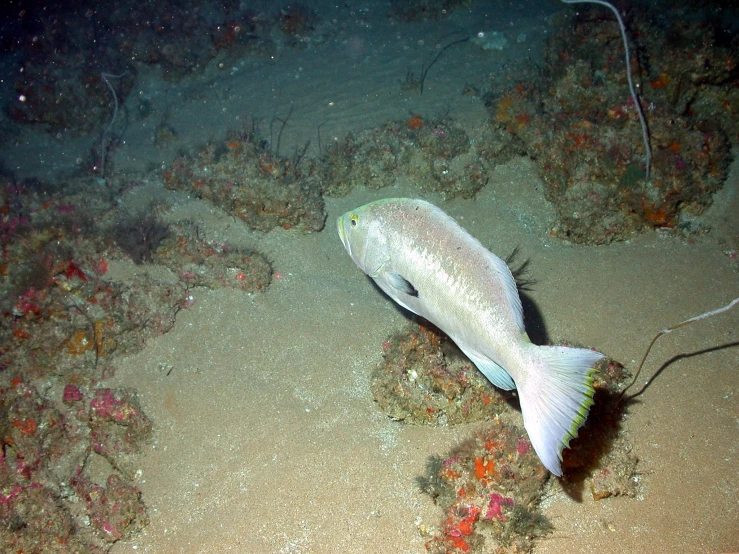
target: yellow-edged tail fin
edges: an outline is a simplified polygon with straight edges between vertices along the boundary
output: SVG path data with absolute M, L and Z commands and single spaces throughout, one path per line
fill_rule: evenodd
M 530 371 L 524 383 L 517 386 L 525 427 L 535 451 L 546 468 L 558 477 L 562 475 L 561 464 L 562 452 L 576 435 L 579 428 L 584 422 L 593 403 L 593 382 L 594 366 L 604 355 L 593 350 L 560 346 L 539 346 L 531 345 L 532 350 Z

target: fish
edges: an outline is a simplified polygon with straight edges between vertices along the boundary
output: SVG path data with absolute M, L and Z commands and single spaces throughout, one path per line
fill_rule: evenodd
M 492 384 L 501 389 L 517 391 L 525 429 L 536 453 L 544 466 L 554 475 L 562 476 L 562 453 L 585 421 L 593 404 L 595 365 L 604 355 L 592 349 L 553 345 L 534 345 L 525 330 L 522 305 L 514 277 L 506 263 L 492 253 L 440 208 L 424 200 L 408 198 L 389 198 L 371 202 L 337 217 L 338 235 L 351 259 L 388 296 L 403 308 L 431 322 L 450 338 Z

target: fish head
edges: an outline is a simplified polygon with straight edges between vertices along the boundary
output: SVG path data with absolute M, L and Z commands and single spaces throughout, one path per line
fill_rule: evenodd
M 352 259 L 361 270 L 373 277 L 377 272 L 388 260 L 387 242 L 383 227 L 381 214 L 376 209 L 376 203 L 371 203 L 349 211 L 337 218 L 337 228 L 339 236 L 346 250 Z

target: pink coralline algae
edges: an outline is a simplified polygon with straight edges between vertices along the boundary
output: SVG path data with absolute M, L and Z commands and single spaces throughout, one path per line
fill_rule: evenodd
M 131 479 L 135 473 L 134 456 L 139 450 L 141 444 L 148 439 L 152 430 L 151 422 L 142 411 L 134 391 L 126 389 L 120 389 L 100 388 L 95 391 L 89 407 L 90 438 L 93 450 L 104 457 L 119 471 L 127 478 Z
M 460 457 L 458 456 L 454 456 L 446 459 L 442 462 L 443 467 L 449 467 L 460 462 Z
M 0 505 L 10 504 L 16 496 L 17 496 L 23 491 L 23 487 L 18 484 L 14 484 L 12 488 L 5 494 L 4 492 L 0 492 Z
M 39 315 L 41 311 L 40 302 L 44 299 L 45 293 L 31 288 L 24 292 L 16 303 L 13 310 L 13 315 L 20 317 L 31 317 Z
M 91 413 L 102 419 L 112 420 L 118 422 L 124 422 L 138 415 L 138 410 L 129 402 L 124 399 L 120 400 L 116 399 L 112 389 L 108 388 L 96 389 L 95 396 L 90 404 Z
M 74 402 L 82 400 L 83 396 L 80 390 L 76 385 L 72 384 L 67 384 L 64 389 L 62 398 L 63 402 L 67 403 Z
M 531 443 L 524 438 L 520 438 L 518 441 L 516 449 L 517 449 L 518 454 L 522 456 L 526 454 L 530 451 L 531 447 Z
M 501 521 L 505 521 L 505 516 L 502 511 L 502 507 L 512 507 L 515 501 L 511 498 L 504 497 L 496 493 L 491 493 L 487 511 L 484 517 L 486 519 L 497 519 Z

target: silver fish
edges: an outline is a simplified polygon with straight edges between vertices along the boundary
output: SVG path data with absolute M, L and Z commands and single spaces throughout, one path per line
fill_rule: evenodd
M 517 389 L 525 427 L 535 451 L 546 468 L 560 477 L 562 453 L 585 420 L 593 401 L 593 365 L 604 356 L 592 350 L 559 346 L 538 346 L 531 343 L 524 327 L 522 306 L 513 276 L 505 262 L 491 253 L 441 209 L 423 200 L 401 198 L 378 200 L 346 213 L 337 219 L 338 232 L 343 245 L 357 266 L 374 280 L 387 295 L 406 309 L 428 320 L 447 334 L 486 377 L 496 386 L 505 390 Z

